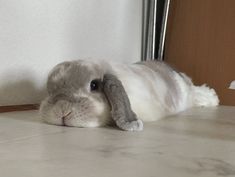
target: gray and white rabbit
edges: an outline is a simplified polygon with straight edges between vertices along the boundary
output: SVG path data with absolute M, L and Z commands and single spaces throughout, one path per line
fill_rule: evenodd
M 143 121 L 154 121 L 166 116 L 177 113 L 191 107 L 204 106 L 218 106 L 219 100 L 214 90 L 204 85 L 200 86 L 196 86 L 192 83 L 191 79 L 184 74 L 176 71 L 163 62 L 157 61 L 151 61 L 141 62 L 129 65 L 125 64 L 103 61 L 75 60 L 77 61 L 67 61 L 56 65 L 50 73 L 47 80 L 48 97 L 43 100 L 40 107 L 40 112 L 44 120 L 48 123 L 58 125 L 81 127 L 96 127 L 103 126 L 114 123 L 123 130 L 136 131 L 143 129 Z

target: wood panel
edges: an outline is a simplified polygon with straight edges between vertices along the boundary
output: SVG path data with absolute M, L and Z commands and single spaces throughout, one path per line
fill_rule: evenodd
M 170 8 L 168 26 L 166 37 L 165 56 L 165 61 L 173 65 L 180 70 L 192 77 L 196 84 L 208 83 L 211 87 L 215 88 L 221 100 L 221 104 L 228 105 L 235 105 L 235 90 L 229 90 L 228 88 L 231 81 L 235 79 L 235 0 L 229 0 L 172 0 Z
M 37 104 L 29 104 L 25 105 L 16 105 L 4 106 L 0 106 L 0 113 L 8 112 L 19 111 L 33 110 L 37 110 L 39 107 L 39 105 Z

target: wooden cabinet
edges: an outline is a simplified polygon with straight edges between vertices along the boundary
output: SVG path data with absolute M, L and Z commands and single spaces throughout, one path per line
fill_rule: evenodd
M 235 90 L 227 89 L 232 80 L 235 80 L 235 0 L 172 0 L 170 7 L 167 32 L 166 36 L 165 57 L 165 61 L 186 73 L 193 79 L 196 84 L 201 84 L 206 83 L 217 91 L 221 101 L 221 104 L 228 105 L 235 105 Z

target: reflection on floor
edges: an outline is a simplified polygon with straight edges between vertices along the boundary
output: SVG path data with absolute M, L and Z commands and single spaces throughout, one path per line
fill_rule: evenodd
M 229 107 L 221 106 L 217 108 L 199 108 L 188 110 L 177 115 L 165 118 L 159 121 L 145 124 L 144 131 L 140 132 L 127 132 L 112 128 L 73 128 L 48 125 L 42 122 L 39 117 L 37 111 L 32 111 L 8 113 L 0 114 L 0 176 L 5 177 L 30 177 L 34 176 L 45 177 L 139 177 L 200 177 L 235 176 L 235 107 Z

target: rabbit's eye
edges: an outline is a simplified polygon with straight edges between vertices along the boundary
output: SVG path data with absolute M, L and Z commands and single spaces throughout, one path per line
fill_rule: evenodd
M 96 79 L 94 80 L 92 80 L 90 84 L 90 89 L 91 91 L 95 91 L 99 89 L 100 81 L 101 80 Z

